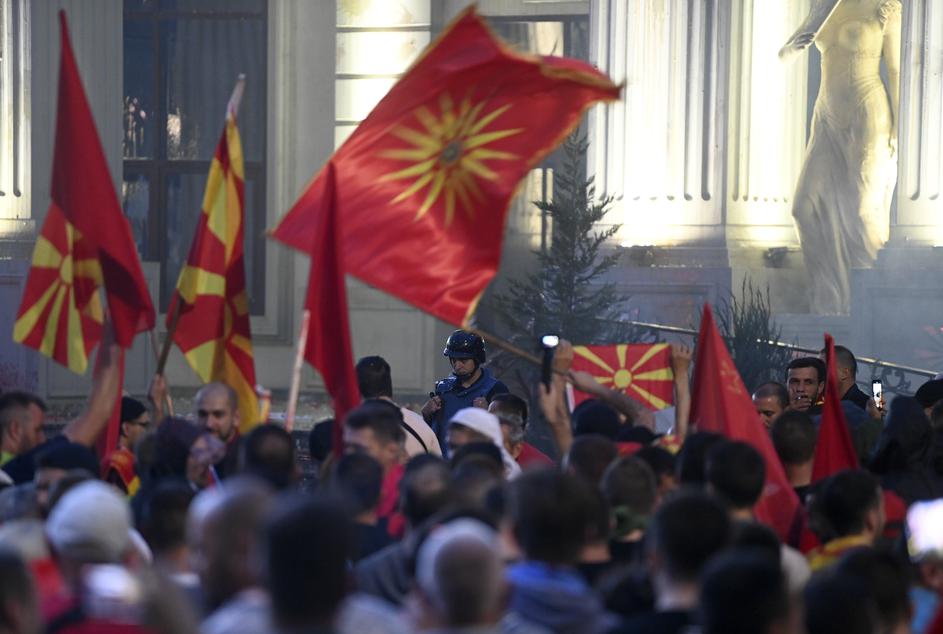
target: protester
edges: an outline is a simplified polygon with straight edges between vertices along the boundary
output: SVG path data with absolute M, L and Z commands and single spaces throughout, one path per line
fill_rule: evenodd
M 790 411 L 778 417 L 773 423 L 771 430 L 771 438 L 777 454 L 784 468 L 788 480 L 795 490 L 801 502 L 804 503 L 812 481 L 812 470 L 818 431 L 811 417 L 806 412 Z
M 611 510 L 612 522 L 612 540 L 610 547 L 612 558 L 623 563 L 641 562 L 642 540 L 658 501 L 658 491 L 654 473 L 645 462 L 635 457 L 622 457 L 610 465 L 603 475 L 600 485 Z
M 355 535 L 351 559 L 356 562 L 388 546 L 393 541 L 388 532 L 386 519 L 377 518 L 377 508 L 379 503 L 383 477 L 383 468 L 376 460 L 365 454 L 349 454 L 342 457 L 334 466 L 330 486 L 344 499 L 348 501 L 353 518 Z
M 914 398 L 899 396 L 892 401 L 886 423 L 879 438 L 870 463 L 871 470 L 880 476 L 882 487 L 892 491 L 909 504 L 916 501 L 943 497 L 943 475 L 936 471 L 932 463 L 933 435 L 930 423 L 918 401 Z
M 238 396 L 233 388 L 221 382 L 213 382 L 205 385 L 197 393 L 195 399 L 195 414 L 198 426 L 222 442 L 225 448 L 225 454 L 214 464 L 218 477 L 223 478 L 236 472 L 240 437 L 240 415 L 238 405 Z
M 767 382 L 759 386 L 752 394 L 752 398 L 754 405 L 764 424 L 768 429 L 771 428 L 774 422 L 789 406 L 789 393 L 786 387 L 780 383 L 776 382 Z
M 296 459 L 294 442 L 291 435 L 278 424 L 258 425 L 243 438 L 239 455 L 238 472 L 254 476 L 265 481 L 276 490 L 286 490 L 295 485 L 300 479 L 300 469 Z
M 145 405 L 136 399 L 125 396 L 121 400 L 120 421 L 118 447 L 108 454 L 103 462 L 102 470 L 104 474 L 103 479 L 119 488 L 124 492 L 133 496 L 141 485 L 135 469 L 135 458 L 133 450 L 139 441 L 146 433 L 151 423 L 150 413 Z
M 446 441 L 450 453 L 456 452 L 464 445 L 476 442 L 490 442 L 498 449 L 501 455 L 506 477 L 512 478 L 520 474 L 521 470 L 520 466 L 506 450 L 500 424 L 496 416 L 478 407 L 471 407 L 458 410 L 448 422 Z
M 597 434 L 576 436 L 564 460 L 564 469 L 569 473 L 582 477 L 594 485 L 599 485 L 606 470 L 618 456 L 618 450 L 614 442 L 604 436 Z
M 822 360 L 815 357 L 802 357 L 791 361 L 786 367 L 786 384 L 789 392 L 790 408 L 813 415 L 820 414 L 822 409 L 822 399 L 825 387 L 826 365 Z
M 0 631 L 4 634 L 38 634 L 41 630 L 41 622 L 34 585 L 30 572 L 20 555 L 14 551 L 5 546 L 0 548 Z
M 528 421 L 528 413 L 529 409 L 526 401 L 517 395 L 509 393 L 494 394 L 488 407 L 488 411 L 498 417 L 504 437 L 505 448 L 518 463 L 522 469 L 534 466 L 549 466 L 554 463 L 548 456 L 525 440 Z
M 832 565 L 845 553 L 855 548 L 872 546 L 882 533 L 885 521 L 884 499 L 877 478 L 863 470 L 846 470 L 832 476 L 821 483 L 812 497 L 810 508 L 810 525 L 823 545 L 808 554 L 810 566 L 813 572 Z

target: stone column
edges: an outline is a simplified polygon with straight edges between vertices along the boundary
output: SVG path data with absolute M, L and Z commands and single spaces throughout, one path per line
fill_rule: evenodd
M 899 129 L 899 172 L 896 221 L 891 225 L 891 245 L 904 243 L 937 246 L 943 246 L 943 4 L 937 0 L 913 0 L 904 4 L 901 68 L 901 119 Z
M 723 244 L 722 148 L 724 135 L 725 43 L 729 8 L 725 2 L 673 0 L 594 0 L 591 6 L 594 62 L 615 80 L 625 82 L 624 99 L 595 113 L 590 166 L 595 172 L 599 190 L 621 197 L 611 217 L 624 225 L 617 239 L 624 245 L 671 245 L 697 243 Z

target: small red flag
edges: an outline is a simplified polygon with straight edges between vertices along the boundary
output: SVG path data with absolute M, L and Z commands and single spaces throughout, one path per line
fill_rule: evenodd
M 653 411 L 662 410 L 673 403 L 673 373 L 670 366 L 670 348 L 668 344 L 619 344 L 606 346 L 574 346 L 573 370 L 588 371 L 600 384 L 623 392 Z M 587 399 L 590 395 L 574 390 L 574 406 Z
M 692 396 L 691 421 L 699 431 L 711 431 L 721 433 L 732 439 L 750 444 L 762 455 L 766 463 L 766 482 L 762 496 L 754 510 L 756 517 L 774 529 L 784 541 L 788 539 L 799 504 L 798 497 L 789 482 L 779 459 L 741 378 L 717 329 L 710 306 L 705 304 L 697 344 Z
M 842 470 L 858 468 L 858 461 L 838 391 L 834 347 L 834 339 L 826 332 L 825 337 L 827 370 L 825 396 L 813 464 L 812 479 L 813 483 Z
M 507 209 L 522 178 L 578 125 L 583 112 L 595 102 L 617 100 L 621 89 L 590 65 L 571 59 L 519 55 L 495 38 L 473 8 L 466 9 L 421 56 L 330 159 L 335 171 L 336 203 L 346 272 L 447 322 L 464 325 L 499 266 Z M 315 216 L 322 214 L 327 180 L 326 168 L 321 170 L 272 233 L 273 237 L 294 249 L 310 252 Z
M 307 361 L 318 370 L 324 380 L 325 386 L 333 398 L 335 415 L 333 446 L 335 454 L 340 453 L 344 418 L 348 412 L 359 404 L 360 398 L 356 373 L 354 368 L 348 316 L 348 308 L 340 244 L 340 231 L 335 203 L 334 166 L 330 161 L 326 167 L 325 199 L 321 202 L 322 213 L 317 215 L 318 225 L 315 229 L 311 249 L 311 262 L 305 306 L 310 316 L 309 326 L 304 356 Z
M 51 182 L 52 207 L 58 207 L 68 221 L 98 253 L 109 312 L 116 342 L 124 349 L 130 348 L 136 333 L 154 328 L 155 315 L 130 228 L 119 203 L 73 54 L 64 11 L 60 11 L 61 51 L 55 143 Z

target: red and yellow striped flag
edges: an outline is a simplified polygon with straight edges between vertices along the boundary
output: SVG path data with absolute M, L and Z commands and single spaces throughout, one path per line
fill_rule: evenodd
M 69 223 L 57 205 L 52 203 L 35 246 L 30 270 L 14 327 L 13 340 L 33 348 L 76 373 L 83 374 L 87 368 L 89 354 L 101 337 L 103 311 L 98 289 L 104 283 L 97 249 Z
M 244 259 L 244 163 L 241 142 L 236 122 L 236 113 L 244 88 L 244 79 L 240 78 L 228 106 L 224 130 L 211 165 L 198 224 L 186 263 L 182 269 L 167 318 L 170 329 L 178 301 L 180 313 L 173 339 L 183 352 L 188 362 L 204 383 L 219 381 L 232 387 L 238 395 L 241 431 L 246 431 L 259 422 L 259 408 L 255 388 L 255 376 Z
M 574 357 L 571 369 L 586 371 L 593 375 L 597 382 L 611 388 L 624 392 L 652 410 L 664 409 L 673 403 L 673 375 L 670 365 L 670 349 L 668 344 L 620 344 L 608 346 L 574 346 Z M 574 394 L 575 405 L 589 397 L 577 390 Z

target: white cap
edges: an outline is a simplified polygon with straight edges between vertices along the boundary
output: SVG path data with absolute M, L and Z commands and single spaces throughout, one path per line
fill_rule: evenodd
M 99 481 L 87 481 L 78 485 L 66 493 L 55 506 L 47 521 L 46 532 L 50 542 L 58 553 L 81 562 L 94 563 L 112 563 L 121 561 L 130 546 L 131 513 L 127 503 L 113 488 Z
M 450 420 L 449 424 L 456 423 L 475 431 L 491 439 L 495 446 L 500 450 L 505 468 L 505 474 L 508 478 L 512 478 L 520 474 L 520 467 L 510 454 L 506 450 L 499 420 L 496 416 L 481 408 L 475 407 L 469 407 L 457 411 Z

